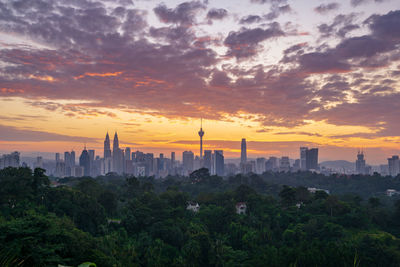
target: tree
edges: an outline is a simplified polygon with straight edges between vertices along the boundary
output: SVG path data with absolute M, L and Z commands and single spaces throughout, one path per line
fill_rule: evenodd
M 284 185 L 282 190 L 280 191 L 279 196 L 281 199 L 282 204 L 285 206 L 290 206 L 295 204 L 296 198 L 296 191 L 294 188 Z

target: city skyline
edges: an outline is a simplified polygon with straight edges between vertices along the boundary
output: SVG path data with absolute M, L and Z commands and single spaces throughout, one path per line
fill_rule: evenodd
M 385 164 L 390 156 L 400 154 L 399 120 L 400 114 L 400 2 L 396 0 L 377 1 L 373 0 L 317 1 L 300 0 L 168 1 L 108 1 L 96 0 L 67 2 L 59 0 L 47 2 L 36 0 L 29 3 L 0 0 L 3 11 L 0 15 L 0 154 L 19 151 L 27 155 L 54 153 L 61 151 L 80 150 L 84 142 L 89 149 L 101 150 L 104 145 L 103 133 L 117 130 L 122 139 L 121 147 L 131 147 L 136 150 L 168 154 L 175 150 L 178 158 L 184 150 L 198 151 L 198 127 L 202 118 L 204 130 L 203 150 L 224 150 L 224 158 L 240 158 L 240 139 L 247 139 L 247 157 L 252 158 L 284 155 L 297 159 L 299 147 L 318 147 L 321 161 L 341 159 L 352 161 L 359 147 L 363 147 L 368 163 Z

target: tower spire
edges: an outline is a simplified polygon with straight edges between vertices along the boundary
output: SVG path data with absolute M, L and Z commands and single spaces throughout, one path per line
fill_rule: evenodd
M 203 137 L 205 133 L 202 128 L 202 117 L 201 120 L 201 127 L 198 133 L 198 134 L 200 138 L 200 159 L 203 159 Z

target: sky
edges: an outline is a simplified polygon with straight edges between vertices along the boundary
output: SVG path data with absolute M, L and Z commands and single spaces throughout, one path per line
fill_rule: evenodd
M 121 146 L 146 152 L 165 153 L 189 150 L 199 153 L 198 131 L 203 117 L 204 149 L 223 149 L 226 158 L 240 157 L 240 139 L 247 138 L 249 157 L 289 156 L 298 159 L 300 146 L 319 147 L 320 161 L 342 159 L 354 161 L 358 150 L 364 149 L 369 164 L 385 163 L 389 156 L 400 153 L 400 0 L 220 0 L 187 1 L 117 0 L 0 0 L 0 153 L 17 150 L 26 155 L 61 152 L 70 150 L 81 151 L 84 145 L 101 155 L 105 134 L 118 131 Z

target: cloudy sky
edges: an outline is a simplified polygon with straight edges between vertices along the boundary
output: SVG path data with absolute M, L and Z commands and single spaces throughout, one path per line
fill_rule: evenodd
M 227 157 L 239 156 L 241 138 L 247 138 L 250 157 L 288 155 L 296 159 L 300 145 L 320 147 L 320 159 L 341 159 L 354 160 L 358 148 L 364 148 L 369 163 L 384 163 L 387 157 L 400 151 L 400 0 L 205 0 L 201 1 L 103 0 L 0 0 L 0 152 L 19 150 L 27 153 L 64 151 L 71 149 L 80 150 L 84 143 L 100 152 L 105 133 L 118 131 L 122 145 L 148 152 L 162 152 L 192 150 L 198 154 L 198 130 L 202 116 L 206 149 L 223 149 Z

